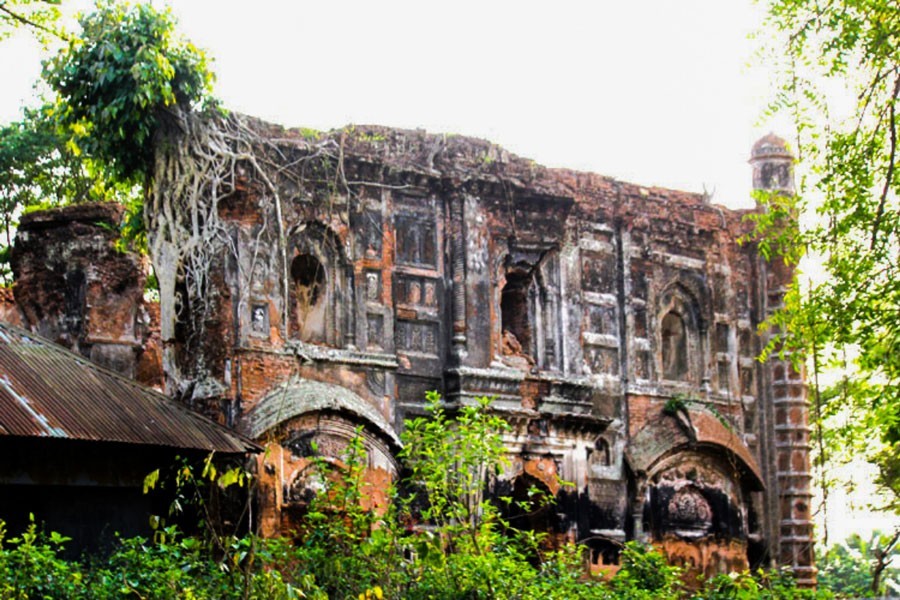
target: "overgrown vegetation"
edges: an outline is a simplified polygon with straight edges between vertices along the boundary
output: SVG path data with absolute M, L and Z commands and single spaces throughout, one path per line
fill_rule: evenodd
M 818 577 L 819 584 L 835 593 L 837 598 L 880 597 L 888 594 L 897 595 L 900 591 L 900 565 L 894 564 L 900 553 L 897 546 L 900 534 L 896 533 L 890 535 L 875 531 L 867 539 L 855 533 L 842 543 L 833 545 L 817 555 Z
M 67 540 L 54 533 L 43 535 L 35 525 L 12 539 L 0 534 L 0 598 L 104 599 L 109 598 L 208 599 L 447 599 L 625 599 L 825 598 L 828 594 L 796 589 L 789 578 L 775 573 L 721 575 L 709 580 L 701 590 L 691 593 L 681 585 L 681 569 L 667 564 L 661 553 L 631 541 L 622 548 L 620 570 L 609 580 L 587 573 L 583 548 L 569 543 L 555 550 L 542 550 L 532 535 L 503 522 L 496 505 L 483 496 L 485 485 L 503 465 L 503 448 L 499 441 L 506 423 L 491 414 L 487 400 L 462 408 L 452 416 L 444 412 L 436 393 L 429 396 L 430 417 L 408 421 L 403 440 L 407 478 L 391 494 L 390 504 L 375 510 L 366 509 L 369 491 L 364 477 L 367 461 L 360 436 L 349 444 L 338 464 L 320 459 L 313 464 L 323 485 L 308 507 L 301 529 L 290 538 L 263 539 L 253 535 L 183 535 L 173 526 L 160 526 L 152 539 L 123 539 L 108 558 L 71 561 L 61 558 L 60 551 Z M 183 486 L 222 484 L 222 473 L 211 472 L 207 465 L 202 474 L 181 477 Z M 188 491 L 178 498 L 204 497 Z
M 177 34 L 171 12 L 143 3 L 134 5 L 108 0 L 99 0 L 94 11 L 80 18 L 81 31 L 59 54 L 45 64 L 44 78 L 55 95 L 51 114 L 72 152 L 85 154 L 104 165 L 118 179 L 141 187 L 143 204 L 133 212 L 142 216 L 143 222 L 131 219 L 132 235 L 146 241 L 159 285 L 162 338 L 173 340 L 177 316 L 176 281 L 185 281 L 189 298 L 181 298 L 180 306 L 203 306 L 205 276 L 210 254 L 209 242 L 219 233 L 214 207 L 222 194 L 232 191 L 237 149 L 225 130 L 230 121 L 219 113 L 210 91 L 213 79 L 205 53 Z M 168 344 L 163 358 L 169 392 L 177 391 L 181 380 Z
M 135 203 L 125 232 L 149 253 L 158 287 L 166 391 L 175 396 L 209 379 L 208 367 L 199 360 L 189 366 L 191 373 L 182 373 L 175 351 L 176 323 L 183 328 L 186 353 L 205 335 L 211 303 L 209 268 L 219 256 L 236 253 L 233 240 L 220 218 L 219 203 L 237 192 L 240 185 L 254 187 L 256 208 L 273 221 L 278 232 L 282 293 L 288 297 L 287 239 L 279 185 L 289 178 L 293 184 L 307 183 L 302 165 L 313 160 L 329 173 L 315 173 L 315 184 L 335 185 L 342 180 L 339 156 L 341 152 L 333 139 L 310 139 L 305 157 L 293 157 L 293 169 L 285 169 L 285 155 L 240 116 L 223 111 L 210 93 L 213 76 L 205 53 L 177 34 L 171 11 L 156 9 L 148 3 L 129 4 L 112 0 L 98 0 L 95 10 L 80 19 L 81 30 L 59 54 L 45 64 L 44 78 L 54 94 L 51 114 L 70 151 L 101 163 L 117 180 L 141 187 L 141 203 Z M 289 322 L 286 302 L 281 322 Z
M 362 446 L 351 445 L 338 473 L 321 464 L 326 489 L 316 497 L 295 542 L 219 535 L 216 544 L 162 527 L 154 540 L 125 540 L 106 562 L 69 562 L 58 556 L 65 539 L 33 529 L 0 545 L 0 596 L 9 597 L 293 598 L 297 597 L 490 598 L 670 598 L 688 594 L 679 588 L 678 572 L 653 551 L 630 545 L 623 550 L 622 568 L 609 584 L 585 575 L 581 550 L 574 546 L 546 553 L 533 533 L 517 531 L 482 494 L 502 458 L 497 431 L 503 426 L 476 406 L 451 420 L 433 400 L 434 419 L 408 424 L 403 458 L 413 474 L 406 486 L 414 493 L 398 494 L 383 513 L 363 510 Z M 900 17 L 896 6 L 884 0 L 817 3 L 777 0 L 770 3 L 770 30 L 783 33 L 790 65 L 777 106 L 798 116 L 800 155 L 815 165 L 803 186 L 823 191 L 824 201 L 816 208 L 802 195 L 797 205 L 776 197 L 771 216 L 791 215 L 798 207 L 817 211 L 823 219 L 810 229 L 781 231 L 775 243 L 793 261 L 808 250 L 824 256 L 831 281 L 810 291 L 793 289 L 776 324 L 791 333 L 782 349 L 801 360 L 803 351 L 824 363 L 854 362 L 858 372 L 821 396 L 821 418 L 850 415 L 847 426 L 829 430 L 830 447 L 865 452 L 881 467 L 882 484 L 897 493 L 900 483 L 900 392 L 900 291 L 898 273 L 897 139 L 895 110 L 900 89 Z M 219 112 L 210 94 L 211 75 L 204 53 L 176 35 L 171 15 L 148 6 L 104 2 L 82 20 L 82 34 L 47 65 L 45 78 L 57 95 L 51 104 L 0 131 L 0 192 L 7 245 L 19 213 L 28 205 L 129 197 L 139 218 L 130 221 L 135 237 L 146 234 L 160 281 L 163 340 L 174 338 L 176 279 L 183 278 L 193 299 L 204 298 L 205 270 L 218 230 L 216 202 L 233 191 L 236 165 L 249 165 L 268 186 L 266 202 L 280 203 L 257 139 L 240 120 Z M 696 598 L 810 597 L 777 575 L 714 577 Z M 49 34 L 56 14 L 55 2 L 0 0 L 0 39 L 11 27 L 24 25 Z M 824 95 L 814 88 L 824 76 L 859 84 L 859 109 L 845 125 L 829 119 Z M 869 431 L 878 431 L 882 443 L 873 448 L 868 443 Z M 167 360 L 169 377 L 178 375 Z
M 798 132 L 793 147 L 802 168 L 798 198 L 771 197 L 770 217 L 761 223 L 761 242 L 789 263 L 797 263 L 804 254 L 820 265 L 824 275 L 788 291 L 784 307 L 771 324 L 783 335 L 769 350 L 791 356 L 798 363 L 810 358 L 814 384 L 815 416 L 821 427 L 818 460 L 820 480 L 825 481 L 827 460 L 864 457 L 877 465 L 889 508 L 900 510 L 900 335 L 900 180 L 898 176 L 898 109 L 900 105 L 900 6 L 894 0 L 768 0 L 768 17 L 761 34 L 769 49 L 766 60 L 782 69 L 773 111 L 791 116 Z M 819 385 L 819 374 L 831 368 L 844 375 L 835 386 Z M 779 217 L 796 218 L 799 214 L 801 227 L 781 229 Z
M 78 38 L 73 38 L 63 50 L 45 64 L 44 78 L 56 95 L 52 110 L 60 129 L 69 134 L 68 145 L 77 153 L 83 152 L 108 165 L 119 178 L 148 185 L 157 153 L 164 145 L 177 142 L 175 129 L 179 127 L 180 111 L 209 111 L 213 103 L 211 89 L 213 78 L 204 53 L 176 33 L 174 18 L 169 10 L 158 10 L 145 3 L 132 5 L 111 1 L 99 1 L 95 10 L 80 18 L 81 33 Z
M 0 224 L 2 231 L 0 242 L 0 281 L 10 282 L 11 276 L 9 269 L 9 252 L 20 216 L 30 210 L 56 207 L 74 203 L 108 201 L 116 201 L 129 208 L 130 213 L 138 210 L 141 199 L 140 188 L 119 178 L 102 162 L 93 159 L 68 143 L 69 139 L 58 127 L 52 116 L 53 107 L 45 106 L 38 109 L 26 110 L 22 120 L 0 127 Z

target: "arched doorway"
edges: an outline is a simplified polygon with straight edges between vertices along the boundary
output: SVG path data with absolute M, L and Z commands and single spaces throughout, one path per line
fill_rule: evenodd
M 395 481 L 399 470 L 395 457 L 401 443 L 393 429 L 377 409 L 361 397 L 341 386 L 299 378 L 294 378 L 270 392 L 249 411 L 242 420 L 241 427 L 245 434 L 266 446 L 266 451 L 259 456 L 257 465 L 259 521 L 263 535 L 282 535 L 299 530 L 311 499 L 337 478 L 342 477 L 350 468 L 359 480 L 357 500 L 362 508 L 376 511 L 387 506 L 389 486 Z

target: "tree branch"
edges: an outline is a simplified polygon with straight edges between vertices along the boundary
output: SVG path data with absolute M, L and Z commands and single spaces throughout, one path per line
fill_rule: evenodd
M 896 107 L 898 96 L 900 96 L 900 75 L 895 80 L 892 96 L 888 106 L 889 116 L 890 146 L 889 155 L 889 161 L 884 184 L 872 228 L 870 246 L 870 250 L 874 250 L 877 240 L 878 233 L 883 216 L 886 202 L 893 181 L 897 144 L 896 117 Z
M 6 7 L 6 2 L 3 2 L 0 6 L 0 13 L 5 13 L 8 18 L 21 24 L 44 32 L 57 37 L 65 41 L 69 41 L 72 39 L 68 35 L 62 32 L 46 26 L 35 21 L 25 16 L 13 11 Z
M 868 112 L 869 107 L 880 82 L 892 73 L 896 73 L 896 69 L 892 69 L 882 71 L 874 78 L 866 88 L 858 97 L 862 104 L 862 106 L 859 110 L 856 127 L 856 131 L 860 130 L 862 126 L 862 122 Z
M 874 552 L 875 556 L 876 562 L 873 568 L 873 575 L 871 589 L 874 594 L 879 595 L 881 587 L 881 579 L 884 571 L 890 562 L 892 557 L 891 554 L 900 537 L 900 530 L 895 530 L 892 536 L 884 546 L 876 548 Z

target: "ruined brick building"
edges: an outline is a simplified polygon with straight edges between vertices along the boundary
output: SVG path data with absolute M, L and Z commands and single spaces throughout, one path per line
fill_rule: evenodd
M 284 173 L 310 172 L 274 180 L 279 199 L 247 171 L 237 191 L 218 204 L 222 232 L 207 277 L 206 311 L 201 324 L 180 323 L 171 341 L 154 334 L 153 308 L 142 300 L 141 262 L 113 253 L 107 230 L 94 224 L 117 217 L 104 207 L 80 208 L 24 219 L 15 254 L 17 308 L 6 307 L 9 316 L 143 382 L 161 383 L 160 347 L 168 345 L 176 356 L 183 400 L 270 447 L 258 460 L 260 528 L 268 534 L 291 529 L 313 486 L 307 468 L 313 451 L 336 460 L 359 425 L 363 427 L 373 491 L 397 475 L 396 454 L 404 418 L 422 414 L 426 390 L 439 390 L 450 407 L 487 395 L 512 426 L 506 440 L 511 463 L 496 485 L 515 497 L 534 485 L 558 497 L 555 505 L 522 523 L 589 545 L 594 564 L 614 564 L 620 542 L 636 539 L 655 542 L 675 561 L 709 572 L 775 563 L 792 567 L 802 581 L 813 583 L 806 393 L 802 376 L 783 360 L 755 361 L 764 342 L 756 328 L 781 302 L 791 271 L 760 259 L 753 245 L 737 243 L 750 229 L 745 213 L 713 205 L 700 195 L 630 184 L 593 174 L 544 168 L 479 140 L 373 127 L 348 129 L 328 135 L 340 152 L 339 178 L 309 168 L 310 142 L 303 132 L 259 125 L 278 152 Z M 792 192 L 791 156 L 780 139 L 769 135 L 754 146 L 751 159 L 755 188 Z

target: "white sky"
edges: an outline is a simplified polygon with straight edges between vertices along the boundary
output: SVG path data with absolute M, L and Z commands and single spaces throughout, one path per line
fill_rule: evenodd
M 218 93 L 227 107 L 287 125 L 331 129 L 352 123 L 389 125 L 482 137 L 542 164 L 588 170 L 641 184 L 715 193 L 713 201 L 734 207 L 751 205 L 749 151 L 752 143 L 776 125 L 756 126 L 768 93 L 765 69 L 748 70 L 754 47 L 748 36 L 758 25 L 760 10 L 749 0 L 670 0 L 557 2 L 462 0 L 440 4 L 423 1 L 262 1 L 252 4 L 227 0 L 177 0 L 171 3 L 186 35 L 214 56 Z M 0 43 L 0 121 L 14 120 L 39 71 L 36 47 L 25 38 Z M 63 0 L 63 6 L 90 7 L 85 1 Z

